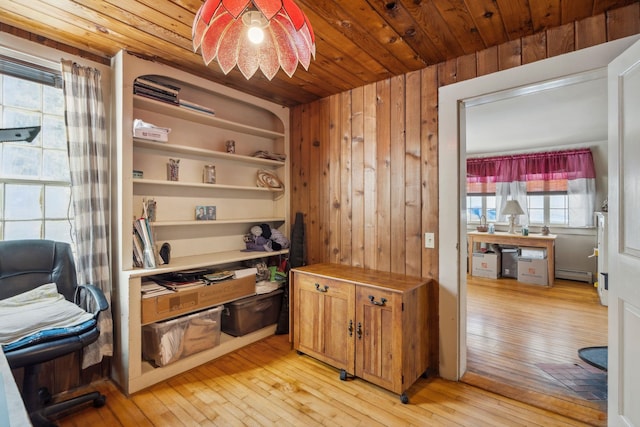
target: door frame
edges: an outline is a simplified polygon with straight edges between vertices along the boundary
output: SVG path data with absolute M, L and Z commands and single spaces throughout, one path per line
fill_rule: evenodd
M 466 201 L 462 200 L 466 174 L 466 143 L 464 139 L 464 100 L 510 89 L 538 83 L 604 67 L 639 38 L 640 34 L 621 39 L 510 69 L 445 86 L 439 89 L 439 168 L 439 298 L 439 371 L 442 378 L 458 381 L 466 371 L 467 348 L 466 343 L 466 256 Z M 454 179 L 450 171 L 458 171 Z

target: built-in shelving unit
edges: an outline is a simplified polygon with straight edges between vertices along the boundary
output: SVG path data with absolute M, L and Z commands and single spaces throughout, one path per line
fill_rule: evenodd
M 239 265 L 244 261 L 273 256 L 287 256 L 288 249 L 270 252 L 246 251 L 243 238 L 253 225 L 266 223 L 288 236 L 289 200 L 288 136 L 289 122 L 288 109 L 170 67 L 140 58 L 121 51 L 113 59 L 116 119 L 113 130 L 117 142 L 113 155 L 114 221 L 112 225 L 114 274 L 113 300 L 115 340 L 112 377 L 126 393 L 132 393 L 273 333 L 276 328 L 268 327 L 237 339 L 223 334 L 220 345 L 161 367 L 155 367 L 141 358 L 141 283 L 146 276 L 202 268 L 221 269 Z M 156 218 L 150 225 L 157 252 L 164 242 L 171 246 L 170 262 L 149 269 L 137 268 L 133 264 L 132 221 L 141 215 L 144 202 L 152 198 L 156 203 Z M 211 112 L 198 111 L 181 105 L 134 94 L 134 82 L 140 77 L 165 83 L 178 89 L 180 98 L 204 107 Z M 133 137 L 134 119 L 170 130 L 167 142 Z M 258 174 L 265 171 L 276 176 L 284 188 L 266 188 L 258 186 Z M 196 220 L 196 209 L 201 206 L 216 206 L 216 217 L 212 220 Z M 167 166 L 171 159 L 179 162 L 178 181 L 168 181 Z M 211 165 L 216 169 L 216 183 L 204 183 L 203 168 Z M 257 152 L 276 153 L 286 160 L 257 157 Z M 235 152 L 227 152 L 226 141 L 235 141 Z

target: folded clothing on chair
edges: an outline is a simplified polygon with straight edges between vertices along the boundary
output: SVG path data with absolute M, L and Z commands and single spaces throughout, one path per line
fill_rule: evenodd
M 6 350 L 18 348 L 39 341 L 45 341 L 57 336 L 70 335 L 79 331 L 92 327 L 95 322 L 92 314 L 87 312 L 75 304 L 65 299 L 63 295 L 59 294 L 55 283 L 50 283 L 38 287 L 26 292 L 0 301 L 0 344 Z M 9 348 L 9 344 L 14 346 Z

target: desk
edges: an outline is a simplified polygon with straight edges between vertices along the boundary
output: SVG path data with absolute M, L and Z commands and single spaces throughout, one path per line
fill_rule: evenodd
M 548 286 L 553 286 L 555 277 L 555 243 L 556 235 L 551 235 L 544 236 L 540 234 L 532 234 L 525 236 L 518 234 L 512 234 L 504 232 L 496 232 L 492 234 L 485 232 L 472 231 L 467 233 L 468 245 L 469 271 L 473 271 L 473 251 L 475 243 L 489 243 L 527 247 L 535 247 L 546 248 L 547 252 L 548 266 Z
M 0 425 L 13 427 L 14 426 L 19 427 L 32 426 L 31 422 L 26 410 L 11 370 L 3 351 L 0 348 L 0 392 Z

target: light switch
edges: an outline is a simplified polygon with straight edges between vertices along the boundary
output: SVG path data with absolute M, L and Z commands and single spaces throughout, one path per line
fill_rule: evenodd
M 425 233 L 425 248 L 434 248 L 435 246 L 435 240 L 434 233 Z

